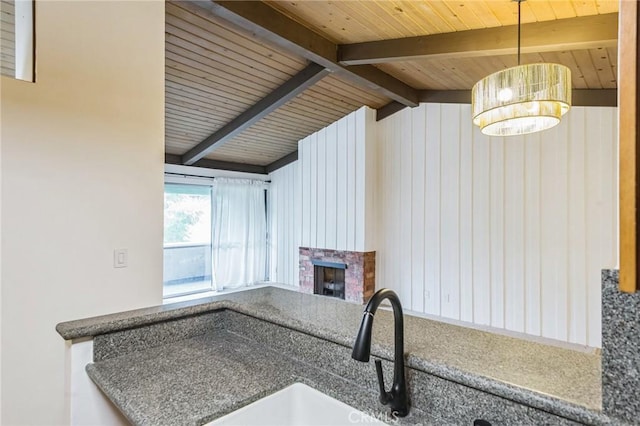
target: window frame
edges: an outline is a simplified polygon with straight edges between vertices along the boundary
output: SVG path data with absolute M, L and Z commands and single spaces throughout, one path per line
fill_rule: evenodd
M 194 185 L 211 187 L 211 228 L 212 232 L 211 241 L 211 252 L 213 249 L 213 233 L 215 228 L 213 223 L 215 208 L 215 199 L 213 187 L 216 177 L 196 176 L 178 173 L 165 172 L 164 178 L 163 191 L 164 191 L 164 184 Z M 265 271 L 264 270 L 265 281 L 269 281 L 270 277 L 270 271 L 271 253 L 269 249 L 271 236 L 270 227 L 270 218 L 268 202 L 269 196 L 269 187 L 265 187 L 265 206 L 266 234 L 266 249 L 267 247 Z M 164 275 L 163 277 L 163 300 L 167 300 L 180 297 L 185 296 L 215 292 L 212 280 L 210 289 L 195 290 L 187 292 L 165 295 Z M 163 236 L 163 254 L 164 252 L 164 234 Z M 243 177 L 239 179 L 254 179 Z M 211 268 L 213 274 L 213 262 Z M 163 218 L 164 216 L 164 207 L 163 209 Z M 164 260 L 163 262 L 163 270 L 164 268 Z
M 164 194 L 166 184 L 188 185 L 201 186 L 208 186 L 211 190 L 211 197 L 210 216 L 211 226 L 213 226 L 213 208 L 214 210 L 213 184 L 214 178 L 188 176 L 184 175 L 173 175 L 165 174 L 165 177 L 163 185 L 163 192 Z M 211 278 L 210 287 L 202 289 L 169 294 L 165 293 L 164 264 L 164 250 L 166 250 L 164 239 L 164 228 L 163 230 L 163 267 L 162 296 L 164 300 L 203 293 L 208 293 L 213 291 L 213 277 Z M 209 242 L 211 251 L 213 238 L 211 235 Z M 212 263 L 211 268 L 212 276 L 213 274 L 213 265 Z M 164 218 L 164 205 L 163 207 L 163 220 Z

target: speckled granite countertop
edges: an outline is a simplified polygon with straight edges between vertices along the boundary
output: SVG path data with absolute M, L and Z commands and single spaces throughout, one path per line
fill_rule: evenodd
M 583 416 L 597 416 L 601 406 L 601 371 L 599 355 L 570 350 L 411 316 L 405 316 L 405 344 L 408 366 L 519 402 L 556 413 Z M 67 340 L 104 333 L 221 309 L 229 309 L 347 346 L 351 345 L 361 319 L 363 307 L 343 301 L 296 292 L 274 287 L 266 287 L 199 300 L 133 311 L 58 324 L 57 330 Z M 380 310 L 375 317 L 373 354 L 392 359 L 393 325 L 391 312 Z
M 223 330 L 217 330 L 207 334 L 87 365 L 87 372 L 92 379 L 133 424 L 158 426 L 201 425 L 233 411 L 296 382 L 305 383 L 324 393 L 342 400 L 350 405 L 368 413 L 379 412 L 375 399 L 370 393 L 337 376 L 285 357 L 250 340 Z M 423 414 L 414 410 L 401 424 L 414 424 L 412 419 Z

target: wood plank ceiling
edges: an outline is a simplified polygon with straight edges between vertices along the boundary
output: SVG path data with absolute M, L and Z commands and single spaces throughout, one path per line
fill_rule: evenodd
M 202 157 L 196 165 L 226 168 L 238 167 L 238 163 L 256 165 L 259 171 L 296 151 L 297 141 L 364 105 L 378 109 L 395 101 L 408 106 L 428 98 L 438 91 L 440 100 L 452 91 L 468 91 L 482 76 L 516 64 L 517 4 L 508 0 L 472 1 L 365 0 L 357 1 L 296 1 L 240 2 L 172 1 L 166 2 L 166 151 L 169 161 L 189 164 Z M 522 62 L 558 62 L 572 70 L 574 89 L 616 89 L 618 0 L 528 0 L 522 4 Z M 255 122 L 203 150 L 194 148 L 231 123 L 236 118 L 305 69 L 311 62 L 315 62 L 331 71 L 327 76 L 321 75 L 299 94 L 268 114 L 255 117 Z M 375 54 L 387 52 L 376 58 L 367 57 L 367 48 Z M 387 40 L 398 43 L 387 47 L 378 43 Z M 196 149 L 198 156 L 188 155 Z
M 167 2 L 166 7 L 166 67 L 165 125 L 166 153 L 181 155 L 292 77 L 308 64 L 307 60 L 256 41 L 252 35 L 211 15 L 189 2 Z M 335 121 L 365 104 L 377 109 L 389 102 L 389 98 L 347 83 L 338 77 L 329 75 L 306 91 L 205 157 L 212 160 L 252 164 L 265 166 L 297 150 L 297 141 Z

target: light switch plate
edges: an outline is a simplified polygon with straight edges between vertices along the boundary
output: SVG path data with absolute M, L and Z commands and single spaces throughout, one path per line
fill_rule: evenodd
M 115 249 L 114 252 L 114 268 L 123 268 L 128 266 L 128 254 L 127 249 Z

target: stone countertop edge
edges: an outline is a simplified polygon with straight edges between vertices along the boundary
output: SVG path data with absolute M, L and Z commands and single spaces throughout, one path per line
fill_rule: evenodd
M 127 399 L 120 389 L 106 387 L 104 384 L 109 382 L 107 379 L 103 377 L 99 370 L 95 369 L 94 364 L 88 364 L 85 369 L 87 374 L 95 385 L 99 388 L 101 392 L 108 396 L 109 400 L 113 403 L 124 417 L 133 424 L 143 424 L 139 421 L 145 419 L 137 412 L 132 411 L 126 404 Z
M 135 425 L 141 425 L 152 424 L 147 413 L 138 409 L 129 402 L 129 396 L 116 386 L 110 385 L 110 378 L 104 375 L 100 369 L 94 364 L 88 364 L 85 369 L 88 375 L 96 385 L 111 401 L 130 422 Z M 234 409 L 247 405 L 261 398 L 280 390 L 283 387 L 277 385 L 272 387 L 268 387 L 244 399 L 235 401 L 235 404 L 239 406 Z M 197 424 L 203 424 L 229 413 L 228 409 L 220 412 L 209 412 Z M 212 419 L 206 420 L 209 416 Z M 175 423 L 180 425 L 180 422 Z
M 208 302 L 195 300 L 180 303 L 140 309 L 70 321 L 58 323 L 55 330 L 66 340 L 70 340 L 91 337 L 112 332 L 124 330 L 187 317 L 230 308 L 235 310 L 241 308 L 240 304 L 227 300 Z
M 166 321 L 227 309 L 278 325 L 347 347 L 351 347 L 354 339 L 336 332 L 290 318 L 276 315 L 251 304 L 244 304 L 222 299 L 213 301 L 204 299 L 140 309 L 60 323 L 56 327 L 56 331 L 66 340 L 84 338 L 143 326 Z M 589 423 L 609 424 L 610 419 L 600 411 L 573 402 L 491 378 L 467 372 L 458 368 L 429 361 L 418 356 L 406 353 L 406 366 L 448 380 L 551 413 Z M 393 361 L 393 348 L 374 343 L 371 350 L 372 355 Z
M 136 410 L 127 403 L 128 400 L 127 395 L 115 387 L 106 385 L 109 383 L 109 379 L 103 376 L 99 369 L 95 368 L 94 364 L 88 364 L 86 367 L 87 374 L 103 393 L 108 396 L 111 401 L 131 424 L 138 425 L 150 424 L 146 413 Z M 278 391 L 287 386 L 276 386 L 254 394 L 247 398 L 236 401 L 237 409 L 252 403 L 260 399 Z M 208 413 L 201 420 L 195 424 L 205 424 L 229 413 L 233 411 L 224 410 L 220 412 Z M 288 385 L 296 382 L 292 381 Z

